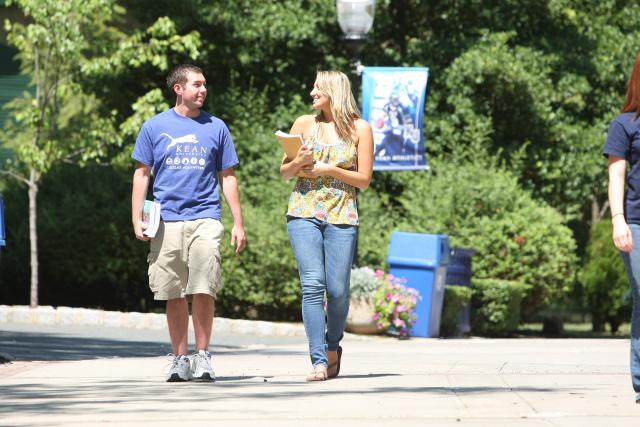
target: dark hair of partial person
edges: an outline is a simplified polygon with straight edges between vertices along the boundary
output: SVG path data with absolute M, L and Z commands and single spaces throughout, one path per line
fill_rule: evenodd
M 181 64 L 172 68 L 168 75 L 166 80 L 168 88 L 172 91 L 175 84 L 179 84 L 183 86 L 187 83 L 188 79 L 188 73 L 191 72 L 196 73 L 203 74 L 202 69 L 194 65 L 188 64 Z
M 640 115 L 640 54 L 638 54 L 635 61 L 627 86 L 627 93 L 621 112 L 636 112 L 635 118 L 637 119 Z

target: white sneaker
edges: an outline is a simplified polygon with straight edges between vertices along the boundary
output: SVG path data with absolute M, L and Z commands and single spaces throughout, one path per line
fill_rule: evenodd
M 178 355 L 173 358 L 172 364 L 167 375 L 167 382 L 182 382 L 192 380 L 189 358 L 184 355 Z
M 192 356 L 192 361 L 191 372 L 192 378 L 196 381 L 215 381 L 215 374 L 212 368 L 211 363 L 211 356 L 209 352 L 205 350 L 201 350 Z

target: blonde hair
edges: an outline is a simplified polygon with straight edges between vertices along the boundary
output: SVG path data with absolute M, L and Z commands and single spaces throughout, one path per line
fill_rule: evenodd
M 339 138 L 354 145 L 355 121 L 361 117 L 356 102 L 352 93 L 350 83 L 348 78 L 344 73 L 337 71 L 317 71 L 316 83 L 319 90 L 324 94 L 329 97 L 330 103 L 330 108 L 333 118 L 336 133 Z M 324 141 L 324 135 L 323 128 L 320 126 L 318 138 Z

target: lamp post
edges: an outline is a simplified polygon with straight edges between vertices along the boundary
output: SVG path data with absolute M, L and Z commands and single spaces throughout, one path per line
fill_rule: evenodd
M 343 39 L 351 57 L 352 91 L 357 104 L 358 103 L 359 93 L 359 81 L 363 67 L 360 60 L 360 55 L 366 43 L 368 33 L 373 25 L 375 9 L 375 0 L 337 0 L 336 5 L 338 22 L 341 29 L 344 34 Z M 357 266 L 358 250 L 357 237 L 352 263 L 353 267 Z
M 360 55 L 366 43 L 368 33 L 373 25 L 375 9 L 375 0 L 337 0 L 336 3 L 338 23 L 344 34 L 343 39 L 351 57 L 351 72 L 353 76 L 352 86 L 355 99 L 358 100 L 359 84 L 359 80 L 363 67 L 360 61 Z

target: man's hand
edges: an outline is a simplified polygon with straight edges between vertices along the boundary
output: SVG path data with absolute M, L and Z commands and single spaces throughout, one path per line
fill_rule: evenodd
M 143 209 L 150 177 L 151 167 L 140 162 L 136 162 L 136 168 L 133 175 L 132 198 L 132 223 L 136 239 L 143 241 L 147 241 L 151 239 L 143 234 L 148 225 L 142 221 L 143 215 Z
M 231 245 L 235 247 L 235 254 L 238 255 L 246 246 L 246 235 L 243 227 L 241 226 L 234 225 L 231 232 Z
M 139 221 L 134 221 L 133 226 L 135 235 L 138 240 L 146 241 L 150 240 L 150 238 L 142 233 L 145 231 L 148 226 L 148 224 L 147 224 L 141 220 L 137 220 Z

